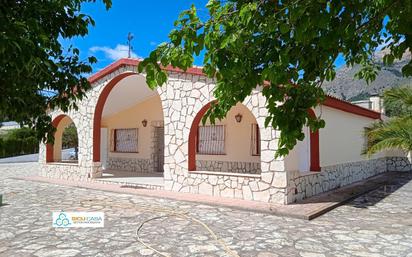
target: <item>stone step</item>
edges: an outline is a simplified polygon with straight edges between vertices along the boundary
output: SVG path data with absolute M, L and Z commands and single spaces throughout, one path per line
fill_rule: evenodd
M 93 179 L 92 182 L 97 183 L 106 184 L 119 185 L 123 188 L 131 188 L 140 189 L 145 188 L 143 189 L 159 190 L 163 190 L 164 188 L 164 186 L 160 185 L 148 184 L 140 183 L 136 183 L 124 181 L 114 181 L 103 179 Z

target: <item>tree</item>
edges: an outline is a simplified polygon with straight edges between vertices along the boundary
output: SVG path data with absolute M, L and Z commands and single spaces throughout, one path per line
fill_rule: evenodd
M 404 86 L 399 88 L 395 88 L 391 90 L 386 91 L 384 94 L 384 104 L 385 114 L 390 117 L 406 115 L 408 113 L 412 113 L 412 93 L 410 89 L 407 89 L 411 87 L 412 87 L 412 85 L 408 85 L 410 86 Z
M 25 154 L 29 154 L 38 152 L 38 146 L 39 146 L 35 131 L 31 129 L 26 127 L 21 127 L 23 128 L 13 129 L 8 131 L 4 133 L 0 134 L 0 158 L 18 155 Z
M 77 129 L 74 123 L 70 123 L 64 130 L 62 136 L 62 148 L 65 149 L 70 148 L 74 148 L 75 152 L 75 159 L 77 159 L 78 155 L 78 138 Z
M 151 88 L 164 84 L 168 77 L 161 66 L 171 65 L 185 70 L 193 64 L 195 55 L 203 57 L 203 71 L 207 76 L 216 80 L 214 95 L 218 100 L 204 116 L 213 120 L 223 118 L 232 106 L 244 100 L 257 85 L 264 85 L 262 92 L 267 101 L 268 116 L 265 123 L 281 131 L 277 155 L 286 155 L 304 135 L 302 129 L 305 125 L 314 130 L 324 127 L 324 121 L 319 117 L 312 118 L 306 111 L 320 104 L 325 98 L 321 85 L 326 80 L 332 80 L 335 76 L 335 61 L 340 56 L 345 60 L 347 65 L 361 64 L 362 68 L 356 76 L 369 82 L 376 78 L 377 68 L 373 61 L 374 51 L 384 45 L 388 52 L 383 59 L 385 64 L 391 64 L 395 59 L 399 59 L 412 44 L 412 2 L 408 0 L 351 0 L 347 1 L 335 0 L 284 0 L 280 1 L 266 0 L 253 1 L 247 0 L 232 0 L 226 1 L 210 0 L 206 6 L 209 12 L 208 18 L 201 20 L 194 5 L 180 14 L 169 36 L 170 42 L 159 45 L 139 66 L 139 72 L 146 71 L 148 84 Z M 412 61 L 402 69 L 404 75 L 412 75 Z
M 367 145 L 365 151 L 365 153 L 369 156 L 385 149 L 401 149 L 408 153 L 409 160 L 412 161 L 412 87 L 403 87 L 399 88 L 395 88 L 388 90 L 384 93 L 384 102 L 397 103 L 400 110 L 397 114 L 399 116 L 395 116 L 386 121 L 380 121 L 373 124 L 365 130 L 365 135 L 367 139 Z
M 60 40 L 74 37 L 87 35 L 89 25 L 95 25 L 91 16 L 81 13 L 81 5 L 86 2 L 95 2 L 95 0 L 39 1 L 22 0 L 16 1 L 0 0 L 0 91 L 2 95 L 0 99 L 0 120 L 12 120 L 36 129 L 36 138 L 41 139 L 47 139 L 53 141 L 53 134 L 55 130 L 51 124 L 51 119 L 47 112 L 55 108 L 59 108 L 65 112 L 72 108 L 77 108 L 76 101 L 84 98 L 86 92 L 91 86 L 83 74 L 91 72 L 91 64 L 97 61 L 94 57 L 90 57 L 85 60 L 80 59 L 79 50 L 72 46 L 64 49 Z M 111 5 L 111 0 L 102 0 L 108 10 Z

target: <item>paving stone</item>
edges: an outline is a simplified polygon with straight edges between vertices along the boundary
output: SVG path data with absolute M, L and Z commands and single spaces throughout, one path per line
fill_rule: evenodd
M 0 167 L 0 190 L 4 195 L 6 205 L 0 206 L 0 256 L 153 256 L 157 255 L 151 250 L 146 248 L 136 240 L 136 229 L 146 220 L 175 211 L 187 213 L 187 216 L 201 221 L 212 230 L 233 250 L 243 257 L 312 256 L 339 257 L 362 256 L 372 257 L 389 256 L 403 256 L 412 257 L 412 221 L 411 217 L 412 201 L 412 174 L 402 174 L 393 185 L 379 188 L 311 221 L 269 215 L 201 204 L 124 194 L 15 179 L 20 176 L 36 175 L 38 164 L 1 165 Z M 173 215 L 160 219 L 152 220 L 143 226 L 139 235 L 145 242 L 156 249 L 173 257 L 196 256 L 228 256 L 223 247 L 199 224 L 189 219 Z M 78 211 L 103 211 L 105 215 L 105 228 L 76 228 L 56 229 L 51 226 L 51 212 L 55 210 Z

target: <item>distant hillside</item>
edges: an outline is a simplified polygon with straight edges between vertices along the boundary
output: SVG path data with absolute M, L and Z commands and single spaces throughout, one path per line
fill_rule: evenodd
M 377 62 L 381 67 L 381 69 L 375 81 L 374 81 L 368 86 L 364 80 L 359 80 L 354 78 L 354 75 L 359 71 L 360 67 L 359 65 L 349 68 L 345 66 L 337 70 L 336 78 L 331 82 L 324 83 L 323 87 L 326 93 L 342 99 L 352 101 L 365 99 L 372 95 L 381 94 L 385 89 L 405 85 L 412 85 L 412 77 L 402 77 L 401 69 L 411 58 L 411 54 L 409 53 L 404 56 L 402 60 L 398 61 L 391 66 L 384 66 L 381 61 L 383 54 L 379 53 L 376 57 Z

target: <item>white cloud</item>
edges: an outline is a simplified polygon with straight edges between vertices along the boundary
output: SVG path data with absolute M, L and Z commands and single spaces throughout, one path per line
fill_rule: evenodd
M 95 46 L 90 48 L 89 50 L 93 53 L 99 52 L 103 52 L 105 54 L 106 58 L 108 58 L 112 60 L 117 60 L 123 58 L 128 57 L 128 46 L 126 45 L 118 44 L 115 48 L 111 48 L 106 46 Z M 140 58 L 136 53 L 132 51 L 131 53 L 131 57 L 134 58 Z

